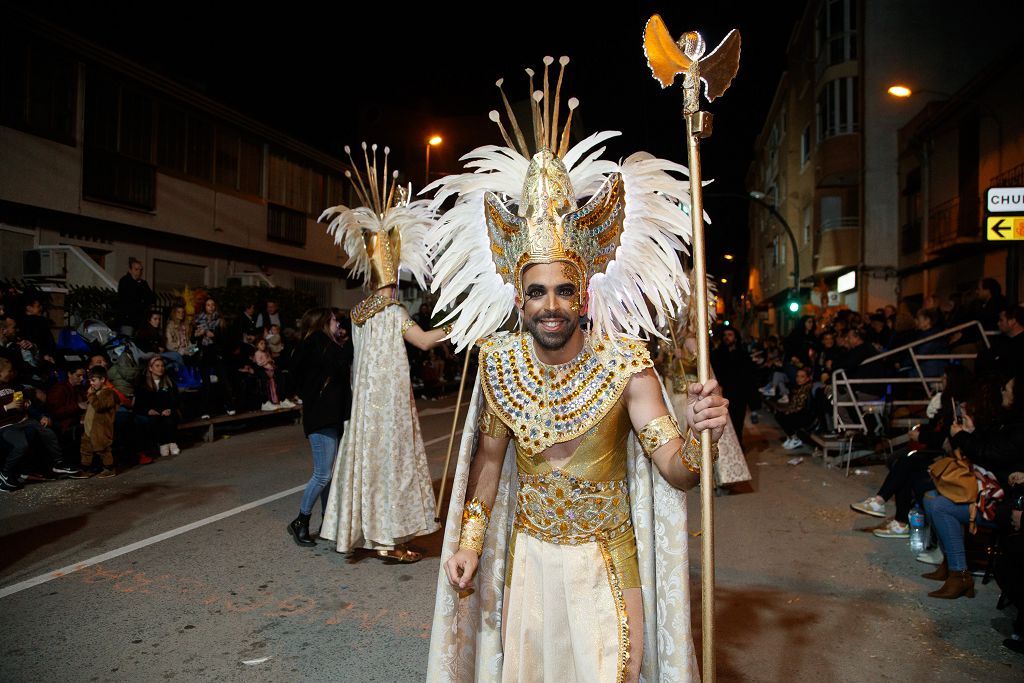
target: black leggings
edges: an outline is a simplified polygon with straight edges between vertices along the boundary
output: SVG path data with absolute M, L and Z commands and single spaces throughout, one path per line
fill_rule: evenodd
M 904 524 L 908 523 L 908 514 L 915 500 L 922 501 L 924 493 L 935 488 L 928 469 L 934 458 L 933 453 L 898 456 L 890 465 L 890 471 L 877 493 L 884 501 L 893 496 L 896 507 L 895 520 Z

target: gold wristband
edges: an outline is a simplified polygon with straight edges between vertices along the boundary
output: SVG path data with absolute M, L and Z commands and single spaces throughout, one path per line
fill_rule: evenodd
M 444 332 L 446 337 L 448 337 L 452 334 L 453 330 L 453 323 L 448 323 L 441 327 Z
M 690 433 L 688 441 L 680 450 L 680 456 L 683 463 L 689 471 L 695 474 L 700 474 L 701 470 L 702 455 L 701 442 Z M 713 463 L 717 462 L 719 452 L 717 444 L 712 444 L 711 454 Z
M 459 548 L 472 550 L 478 555 L 482 555 L 483 545 L 490 514 L 490 508 L 478 498 L 474 498 L 465 504 L 463 514 Z
M 650 459 L 655 451 L 669 441 L 682 436 L 676 422 L 670 415 L 666 414 L 650 421 L 639 431 L 638 438 L 646 456 Z
M 481 433 L 497 439 L 504 439 L 511 437 L 511 430 L 501 421 L 499 417 L 488 408 L 485 408 L 480 420 L 479 428 Z

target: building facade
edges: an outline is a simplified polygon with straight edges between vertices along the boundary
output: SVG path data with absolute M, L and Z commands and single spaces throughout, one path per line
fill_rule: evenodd
M 796 255 L 782 223 L 761 207 L 752 204 L 749 224 L 751 231 L 749 297 L 760 311 L 760 325 L 753 333 L 786 332 L 786 321 L 794 319 L 786 304 L 796 298 L 801 312 L 841 306 L 866 312 L 899 301 L 907 265 L 901 255 L 901 130 L 929 103 L 923 91 L 953 93 L 974 78 L 1001 52 L 1009 51 L 1011 32 L 1024 11 L 1015 5 L 982 0 L 971 13 L 949 0 L 909 0 L 893 3 L 864 0 L 810 0 L 787 46 L 787 66 L 756 145 L 756 156 L 748 174 L 747 191 L 763 194 L 789 225 L 797 244 Z M 886 94 L 889 86 L 905 83 L 919 94 L 902 100 Z M 1005 283 L 1005 265 L 988 264 L 985 272 Z M 793 292 L 794 265 L 799 265 L 800 293 Z M 990 125 L 982 121 L 977 133 L 990 140 Z
M 307 292 L 323 305 L 349 306 L 361 296 L 345 279 L 344 256 L 316 219 L 325 207 L 344 202 L 343 162 L 227 108 L 217 102 L 64 31 L 12 12 L 0 31 L 0 278 L 44 277 L 68 285 L 112 285 L 127 269 L 129 257 L 143 261 L 147 279 L 157 292 L 239 283 L 281 286 Z

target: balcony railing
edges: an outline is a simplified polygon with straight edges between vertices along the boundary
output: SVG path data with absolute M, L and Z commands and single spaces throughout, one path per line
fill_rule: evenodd
M 990 186 L 995 187 L 1015 187 L 1024 186 L 1024 162 L 997 175 L 992 177 L 990 181 Z
M 932 251 L 942 249 L 955 244 L 980 240 L 982 236 L 980 213 L 980 204 L 975 200 L 964 204 L 959 196 L 933 207 L 929 213 L 929 222 L 927 239 L 928 249 Z
M 860 227 L 860 218 L 856 216 L 844 216 L 840 217 L 827 219 L 822 221 L 821 226 L 821 231 L 824 232 L 835 230 L 855 228 Z

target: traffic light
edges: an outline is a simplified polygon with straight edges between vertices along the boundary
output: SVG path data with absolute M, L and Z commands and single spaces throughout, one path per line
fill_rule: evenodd
M 802 306 L 799 300 L 799 294 L 796 292 L 790 292 L 786 300 L 785 309 L 790 315 L 794 315 L 798 314 L 802 307 Z

